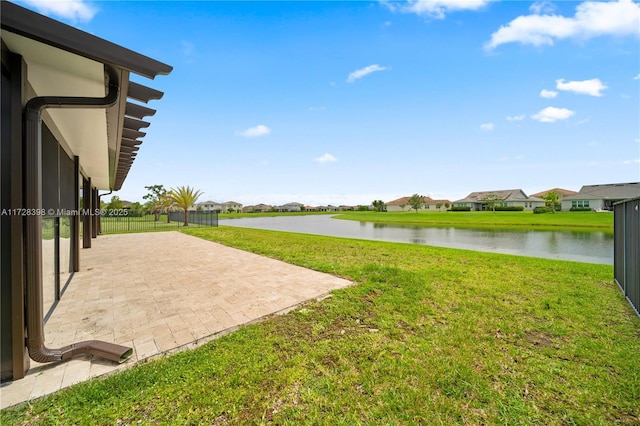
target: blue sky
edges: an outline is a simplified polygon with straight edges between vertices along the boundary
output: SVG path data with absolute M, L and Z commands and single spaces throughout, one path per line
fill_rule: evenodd
M 474 191 L 520 188 L 529 194 L 555 187 L 579 190 L 581 185 L 640 181 L 640 2 L 600 2 L 459 1 L 327 2 L 116 1 L 72 2 L 19 2 L 29 8 L 174 66 L 174 72 L 151 81 L 133 75 L 131 79 L 166 92 L 164 98 L 148 105 L 157 109 L 136 160 L 118 197 L 131 201 L 142 200 L 145 185 L 192 185 L 204 192 L 202 200 L 279 204 L 295 201 L 311 204 L 367 204 L 376 199 L 388 201 L 413 193 L 457 200 Z

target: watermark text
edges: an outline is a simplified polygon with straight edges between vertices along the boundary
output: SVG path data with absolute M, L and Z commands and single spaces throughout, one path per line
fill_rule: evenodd
M 47 209 L 37 209 L 16 208 L 12 209 L 1 209 L 0 214 L 2 216 L 87 216 L 91 215 L 102 216 L 128 216 L 128 209 L 81 209 L 77 210 L 73 209 L 55 209 L 51 208 Z

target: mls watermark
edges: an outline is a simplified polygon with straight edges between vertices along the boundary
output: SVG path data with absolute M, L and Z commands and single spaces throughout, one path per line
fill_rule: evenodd
M 16 208 L 14 209 L 2 209 L 0 213 L 1 216 L 90 216 L 88 215 L 121 217 L 128 216 L 130 210 L 126 209 L 81 209 L 77 210 L 73 209 L 55 209 L 51 208 L 47 209 L 36 209 Z

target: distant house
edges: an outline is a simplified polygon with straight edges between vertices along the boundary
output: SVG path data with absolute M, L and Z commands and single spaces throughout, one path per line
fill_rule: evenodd
M 451 207 L 452 203 L 450 200 L 434 200 L 426 195 L 423 199 L 423 204 L 421 205 L 421 209 L 433 211 L 445 211 L 449 207 Z M 412 209 L 412 207 L 409 203 L 410 197 L 406 196 L 386 203 L 388 212 L 393 212 L 408 211 Z
M 569 210 L 572 208 L 587 208 L 598 211 L 603 210 L 612 211 L 614 203 L 624 200 L 640 196 L 640 182 L 633 182 L 631 183 L 603 184 L 597 185 L 586 185 L 582 187 L 578 193 L 566 196 L 562 199 L 562 210 Z
M 225 213 L 234 212 L 238 212 L 242 211 L 243 207 L 244 206 L 240 203 L 233 201 L 228 201 L 223 203 L 222 204 L 222 212 Z
M 389 212 L 393 212 L 406 211 L 411 209 L 411 206 L 409 204 L 409 198 L 411 197 L 401 197 L 401 198 L 387 202 L 386 204 L 388 213 Z
M 276 208 L 279 212 L 299 212 L 303 210 L 304 206 L 303 204 L 295 202 L 291 202 L 280 206 Z
M 216 212 L 221 213 L 222 211 L 222 206 L 220 203 L 212 201 L 207 201 L 199 203 L 198 202 L 195 206 L 196 210 L 201 210 L 209 212 Z
M 435 200 L 429 199 L 430 201 L 425 203 L 424 208 L 431 211 L 445 211 L 450 207 L 452 206 L 452 202 L 449 200 L 445 199 Z
M 315 211 L 326 212 L 334 212 L 339 210 L 339 208 L 335 206 L 331 205 L 326 205 L 328 206 L 317 206 L 315 209 Z
M 558 195 L 558 202 L 556 205 L 556 209 L 561 209 L 563 197 L 567 196 L 577 194 L 577 192 L 561 188 L 553 188 L 530 195 L 533 197 L 544 199 L 545 196 L 551 192 L 556 192 Z M 545 202 L 546 204 L 546 199 Z
M 232 211 L 237 212 L 242 211 L 242 204 L 232 201 L 225 202 L 223 203 L 211 201 L 206 201 L 204 202 L 198 203 L 194 206 L 197 210 L 201 210 L 209 212 L 226 213 Z
M 464 198 L 456 201 L 452 204 L 457 207 L 470 207 L 472 211 L 478 211 L 489 210 L 488 203 L 488 198 L 496 197 L 498 206 L 512 207 L 521 206 L 526 210 L 532 210 L 536 207 L 545 206 L 545 201 L 537 197 L 530 197 L 526 195 L 522 189 L 511 189 L 509 190 L 483 191 L 479 192 L 473 192 Z
M 272 211 L 273 207 L 274 206 L 263 204 L 256 204 L 258 205 L 253 205 L 247 206 L 242 208 L 242 212 L 247 213 L 259 213 Z
M 554 191 L 559 195 L 559 199 L 562 200 L 565 196 L 577 194 L 577 192 L 570 190 L 559 188 L 555 188 L 547 190 L 533 194 L 529 196 L 534 197 L 541 198 L 545 196 L 549 193 L 553 191 Z

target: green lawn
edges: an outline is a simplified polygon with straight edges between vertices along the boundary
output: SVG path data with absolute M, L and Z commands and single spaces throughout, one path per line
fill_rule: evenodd
M 341 212 L 336 218 L 343 219 L 396 224 L 405 224 L 431 226 L 470 227 L 531 228 L 550 230 L 577 230 L 613 232 L 613 213 L 607 212 L 563 212 L 540 214 L 534 214 L 530 212 L 447 212 L 406 211 L 408 212 Z
M 190 230 L 186 233 L 354 280 L 356 285 L 333 293 L 333 297 L 244 328 L 193 350 L 145 364 L 107 378 L 84 383 L 16 409 L 4 410 L 0 416 L 1 424 L 425 424 L 589 425 L 640 424 L 640 321 L 613 282 L 612 266 L 549 260 L 413 245 L 355 240 L 229 227 Z

